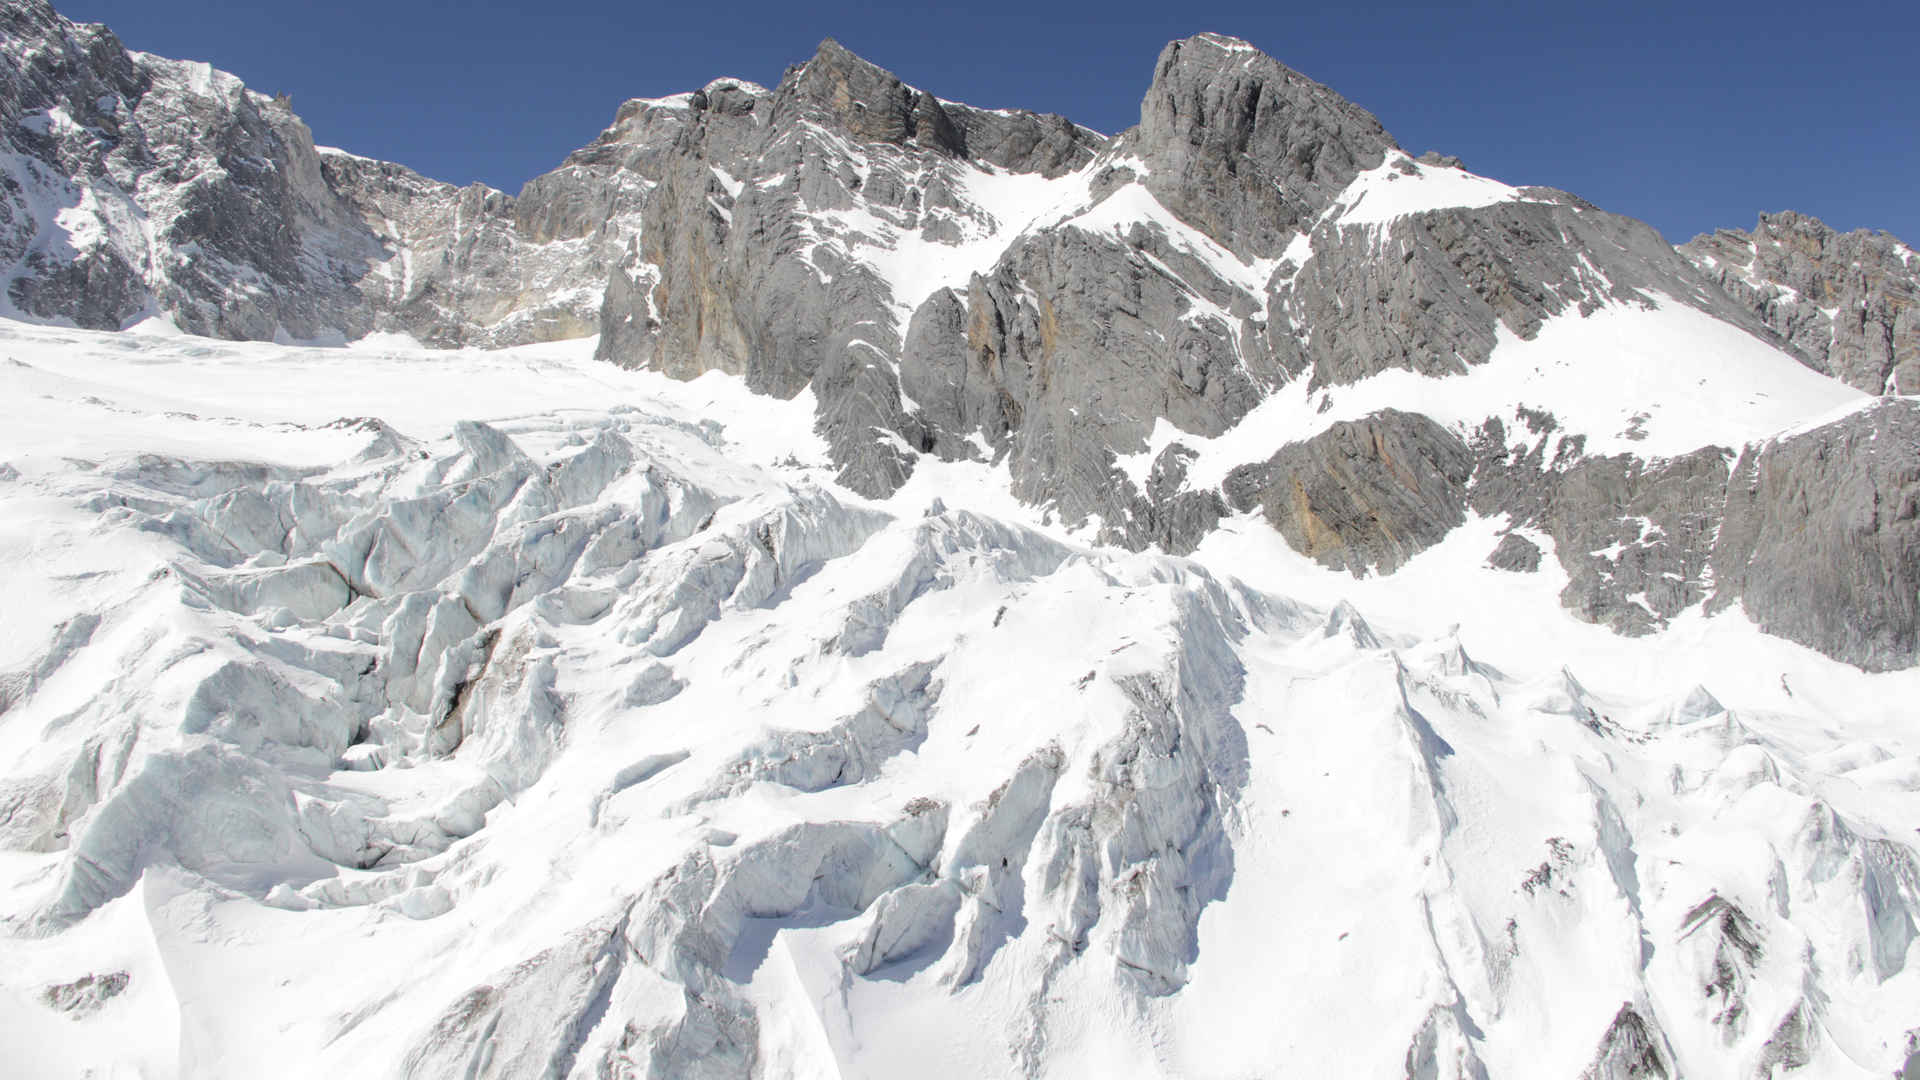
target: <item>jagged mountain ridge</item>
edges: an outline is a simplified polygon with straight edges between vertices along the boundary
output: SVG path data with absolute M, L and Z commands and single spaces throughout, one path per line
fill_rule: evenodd
M 1751 307 L 1812 366 L 1869 393 L 1915 393 L 1920 384 L 1920 256 L 1888 233 L 1863 230 L 1843 234 L 1806 215 L 1789 212 L 1762 215 L 1753 231 L 1725 230 L 1697 237 L 1679 249 L 1733 295 Z
M 1636 447 L 1649 422 L 1683 427 L 1682 402 L 1620 395 L 1612 414 L 1569 425 L 1591 387 L 1489 388 L 1474 405 L 1434 417 L 1427 386 L 1372 393 L 1402 370 L 1444 381 L 1491 366 L 1502 340 L 1534 341 L 1548 324 L 1622 307 L 1692 309 L 1870 393 L 1894 386 L 1916 349 L 1914 259 L 1892 239 L 1829 239 L 1827 260 L 1731 254 L 1732 233 L 1676 252 L 1647 227 L 1546 188 L 1506 188 L 1436 156 L 1412 161 L 1369 114 L 1238 40 L 1207 34 L 1170 45 L 1158 61 L 1138 126 L 1109 139 L 1054 116 L 974 109 L 921 92 L 829 41 L 771 91 L 740 79 L 621 107 L 612 128 L 517 196 L 435 183 L 401 167 L 318 149 L 290 111 L 208 70 L 125 52 L 105 29 L 73 27 L 36 0 L 6 8 L 18 64 L 4 98 L 15 167 L 12 302 L 23 312 L 109 328 L 155 311 L 196 332 L 262 340 L 402 331 L 431 344 L 501 345 L 598 333 L 600 358 L 684 377 L 719 369 L 777 397 L 811 391 L 845 485 L 870 496 L 897 490 L 921 458 L 1005 462 L 1015 494 L 1122 544 L 1188 552 L 1228 515 L 1259 510 L 1300 549 L 1356 573 L 1392 570 L 1474 511 L 1555 533 L 1571 610 L 1625 632 L 1646 632 L 1696 603 L 1744 601 L 1757 619 L 1829 654 L 1876 667 L 1913 662 L 1914 620 L 1875 630 L 1847 613 L 1877 608 L 1878 582 L 1920 583 L 1901 543 L 1877 519 L 1839 539 L 1840 564 L 1811 597 L 1830 610 L 1813 620 L 1734 590 L 1716 521 L 1733 494 L 1726 483 L 1665 484 L 1666 458 L 1735 456 L 1800 415 L 1748 399 L 1741 421 Z M 1749 372 L 1713 370 L 1689 391 L 1718 400 L 1754 393 Z M 1642 368 L 1662 365 L 1670 326 L 1621 331 Z M 1843 405 L 1843 392 L 1782 376 L 1759 393 Z M 1240 457 L 1198 481 L 1190 463 L 1231 431 Z M 1760 558 L 1805 565 L 1796 530 L 1780 528 Z M 1387 465 L 1389 443 L 1433 478 L 1409 489 Z M 1869 500 L 1902 498 L 1898 472 L 1853 483 Z M 1577 544 L 1606 530 L 1634 535 L 1601 562 Z M 1247 437 L 1261 408 L 1294 417 L 1272 435 Z M 1873 252 L 1872 271 L 1845 270 L 1856 248 Z M 1885 543 L 1896 553 L 1885 569 L 1862 549 Z M 1816 292 L 1839 301 L 1830 311 L 1793 299 Z M 1779 367 L 1766 347 L 1749 347 L 1756 364 Z M 1634 523 L 1662 519 L 1648 545 Z
M 1916 407 L 1834 381 L 1851 345 L 1796 357 L 1770 331 L 1787 293 L 1729 289 L 1716 264 L 1557 191 L 1512 188 L 1400 150 L 1366 113 L 1232 38 L 1201 34 L 1162 54 L 1137 128 L 1109 139 L 1057 119 L 974 110 L 924 94 L 830 43 L 771 90 L 738 80 L 623 107 L 606 135 L 515 198 L 312 147 L 290 112 L 205 69 L 121 52 L 109 35 L 12 3 L 8 133 L 30 299 L 70 323 L 115 289 L 194 330 L 237 338 L 406 332 L 441 345 L 598 337 L 475 353 L 371 340 L 330 350 L 0 323 L 0 554 L 8 633 L 0 638 L 0 1020 L 27 1075 L 778 1076 L 983 1075 L 1884 1076 L 1920 1048 L 1913 629 Z M 1849 250 L 1826 240 L 1812 271 L 1753 242 L 1750 276 L 1819 273 L 1846 289 Z

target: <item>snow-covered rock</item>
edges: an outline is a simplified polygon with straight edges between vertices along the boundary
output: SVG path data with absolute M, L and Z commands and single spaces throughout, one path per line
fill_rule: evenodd
M 1012 500 L 1004 466 L 930 463 L 885 501 L 844 492 L 809 401 L 773 402 L 720 375 L 683 383 L 594 363 L 591 343 L 484 352 L 292 348 L 3 324 L 0 557 L 31 572 L 6 577 L 0 913 L 13 962 L 0 977 L 0 1006 L 51 1074 L 129 1067 L 150 1075 L 677 1076 L 1247 1074 L 1283 1061 L 1303 1072 L 1395 1076 L 1886 1074 L 1909 1054 L 1920 865 L 1911 840 L 1920 755 L 1907 715 L 1915 671 L 1870 675 L 1695 606 L 1647 638 L 1619 638 L 1570 617 L 1551 569 L 1518 574 L 1484 565 L 1503 520 L 1473 515 L 1390 575 L 1356 578 L 1301 557 L 1252 516 L 1231 517 L 1189 558 L 1093 546 Z M 274 394 L 229 377 L 235 363 L 273 365 Z
M 770 89 L 738 78 L 620 108 L 606 132 L 513 197 L 316 146 L 288 106 L 208 67 L 139 54 L 35 0 L 0 0 L 0 518 L 0 1016 L 27 1075 L 520 1077 L 965 1075 L 1886 1076 L 1920 1048 L 1918 938 L 1914 402 L 1896 399 L 1911 321 L 1890 308 L 1882 353 L 1781 290 L 1858 287 L 1894 304 L 1911 251 L 1801 228 L 1672 249 L 1648 228 L 1551 189 L 1509 186 L 1400 149 L 1368 113 L 1232 37 L 1203 33 L 1161 53 L 1137 127 L 1109 138 L 1057 118 L 942 101 L 828 41 Z M 1818 240 L 1819 266 L 1794 261 L 1792 238 Z

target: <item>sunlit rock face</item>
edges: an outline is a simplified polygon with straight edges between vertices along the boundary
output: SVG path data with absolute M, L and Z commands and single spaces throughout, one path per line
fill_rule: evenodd
M 1868 393 L 1914 393 L 1920 386 L 1920 255 L 1888 233 L 1863 230 L 1842 234 L 1811 216 L 1790 212 L 1763 214 L 1753 230 L 1726 229 L 1697 237 L 1679 250 L 1738 301 L 1746 305 L 1810 365 Z
M 1054 116 L 975 109 L 915 88 L 830 41 L 768 88 L 738 78 L 622 106 L 603 135 L 513 197 L 315 146 L 289 107 L 208 68 L 139 54 L 33 0 L 0 1 L 0 246 L 10 314 L 0 328 L 0 811 L 0 1018 L 22 1075 L 632 1077 L 1361 1075 L 1405 1078 L 1887 1076 L 1917 1052 L 1916 733 L 1915 409 L 1904 390 L 1906 248 L 1786 215 L 1674 249 L 1647 227 L 1546 187 L 1512 187 L 1401 149 L 1368 113 L 1240 41 L 1209 33 L 1170 44 L 1149 70 L 1139 126 L 1108 137 Z

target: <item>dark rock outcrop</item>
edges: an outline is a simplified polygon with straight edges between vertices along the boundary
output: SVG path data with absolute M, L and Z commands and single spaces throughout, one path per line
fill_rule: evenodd
M 1360 574 L 1370 569 L 1388 573 L 1438 540 L 1464 519 L 1466 488 L 1474 466 L 1466 445 L 1428 417 L 1388 409 L 1360 421 L 1338 423 L 1316 437 L 1284 448 L 1265 464 L 1237 469 L 1226 484 L 1228 505 L 1240 511 L 1263 507 L 1265 518 L 1296 549 L 1329 566 Z
M 1569 194 L 1526 188 L 1527 200 L 1473 208 L 1438 209 L 1401 217 L 1382 227 L 1328 225 L 1311 233 L 1311 255 L 1293 278 L 1277 290 L 1275 302 L 1290 326 L 1310 331 L 1302 356 L 1315 386 L 1352 383 L 1386 370 L 1405 369 L 1429 376 L 1453 375 L 1490 359 L 1501 324 L 1518 338 L 1532 339 L 1547 318 L 1575 311 L 1585 316 L 1609 301 L 1646 304 L 1657 294 L 1675 298 L 1756 333 L 1767 332 L 1753 316 L 1725 297 L 1644 223 L 1600 211 Z
M 1624 1004 L 1602 1038 L 1593 1061 L 1581 1075 L 1582 1080 L 1665 1080 L 1673 1075 L 1668 1063 L 1671 1057 L 1658 1030 L 1630 1004 Z
M 1627 634 L 1648 633 L 1707 597 L 1707 563 L 1716 539 L 1730 453 L 1711 446 L 1674 459 L 1646 461 L 1627 455 L 1585 457 L 1579 439 L 1561 441 L 1553 459 L 1545 459 L 1547 440 L 1517 441 L 1551 432 L 1551 418 L 1523 415 L 1517 423 L 1534 429 L 1509 435 L 1505 425 L 1490 419 L 1474 438 L 1476 465 L 1471 504 L 1481 515 L 1507 514 L 1518 523 L 1534 525 L 1552 537 L 1557 557 L 1570 577 L 1561 601 L 1579 617 Z
M 1542 552 L 1537 544 L 1516 532 L 1504 535 L 1488 557 L 1487 563 L 1494 568 L 1519 573 L 1536 572 L 1541 564 Z

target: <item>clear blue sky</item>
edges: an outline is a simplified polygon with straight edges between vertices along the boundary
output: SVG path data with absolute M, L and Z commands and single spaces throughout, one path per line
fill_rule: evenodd
M 1406 148 L 1457 153 L 1472 170 L 1506 181 L 1564 187 L 1608 209 L 1646 219 L 1676 242 L 1718 226 L 1750 227 L 1759 210 L 1799 209 L 1840 228 L 1881 227 L 1920 245 L 1920 2 L 1800 2 L 1346 3 L 989 0 L 927 7 L 832 0 L 640 3 L 599 0 L 268 0 L 54 0 L 66 16 L 110 24 L 131 48 L 215 63 L 265 92 L 288 92 L 320 142 L 403 163 L 436 178 L 515 190 L 601 131 L 623 99 L 689 90 L 723 74 L 772 84 L 828 35 L 922 89 L 977 105 L 1055 111 L 1108 133 L 1135 123 L 1156 55 L 1165 41 L 1209 29 L 1241 37 L 1373 111 Z

